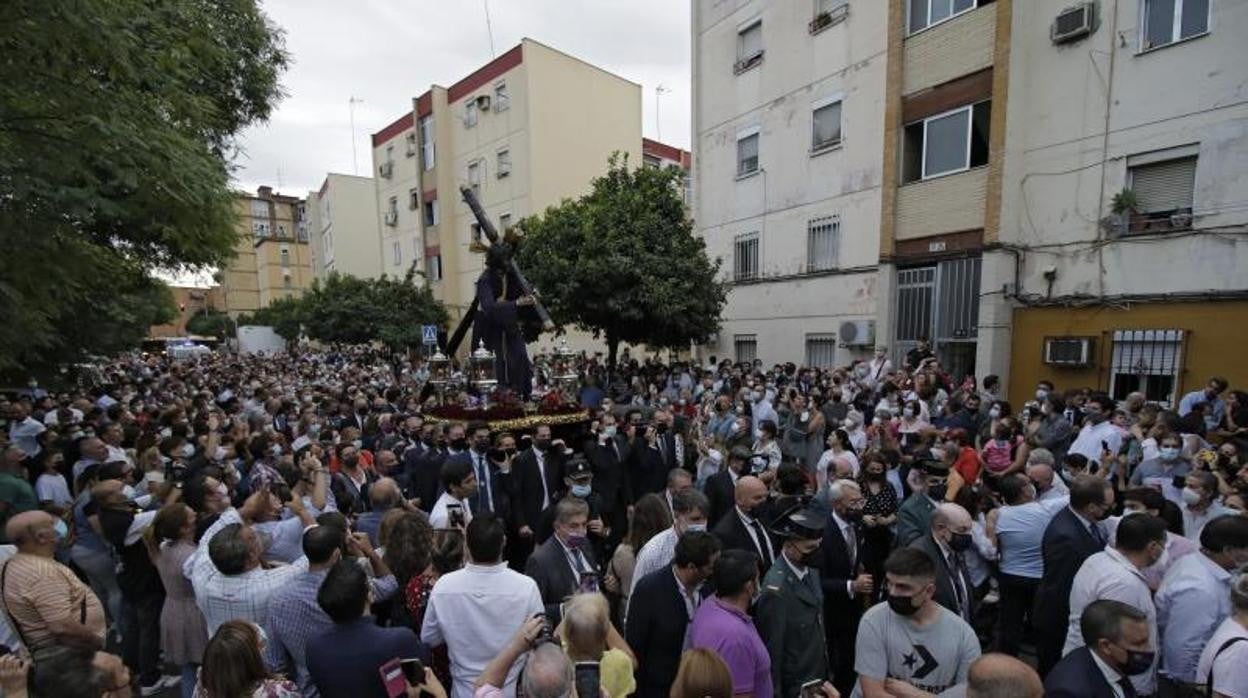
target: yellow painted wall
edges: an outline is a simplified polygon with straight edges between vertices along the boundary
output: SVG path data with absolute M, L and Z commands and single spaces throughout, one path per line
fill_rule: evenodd
M 904 74 L 903 93 L 908 95 L 975 72 L 993 65 L 997 7 L 995 3 L 976 9 L 908 37 L 904 44 Z
M 1226 376 L 1234 389 L 1248 387 L 1248 364 L 1243 361 L 1244 348 L 1248 345 L 1248 301 L 1215 302 L 1135 304 L 1126 309 L 1100 308 L 1022 308 L 1014 311 L 1009 394 L 1010 401 L 1017 406 L 1033 398 L 1036 382 L 1047 378 L 1060 390 L 1083 387 L 1108 389 L 1113 331 L 1129 329 L 1180 329 L 1186 331 L 1177 395 L 1199 388 L 1212 375 Z M 1090 336 L 1098 338 L 1094 349 L 1095 365 L 1084 368 L 1062 368 L 1043 363 L 1043 344 L 1045 336 Z

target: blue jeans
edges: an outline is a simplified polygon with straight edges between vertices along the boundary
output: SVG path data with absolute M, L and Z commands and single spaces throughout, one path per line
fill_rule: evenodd
M 180 689 L 182 698 L 192 698 L 196 687 L 199 665 L 192 663 L 188 663 L 181 666 L 181 678 Z
M 116 575 L 116 559 L 108 552 L 95 550 L 78 545 L 71 547 L 70 558 L 87 576 L 90 585 L 104 605 L 110 620 L 116 627 L 122 623 L 122 598 Z

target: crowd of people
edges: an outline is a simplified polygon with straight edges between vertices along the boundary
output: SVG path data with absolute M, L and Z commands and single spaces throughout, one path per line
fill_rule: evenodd
M 1217 377 L 1169 404 L 1042 381 L 1026 404 L 1010 405 L 996 376 L 953 380 L 924 343 L 894 363 L 882 346 L 871 359 L 836 369 L 724 361 L 586 360 L 578 400 L 587 408 L 584 422 L 552 425 L 530 415 L 513 431 L 437 418 L 422 390 L 429 375 L 420 361 L 356 346 L 267 357 L 215 354 L 179 360 L 134 354 L 101 365 L 102 384 L 51 393 L 35 383 L 0 399 L 0 644 L 0 686 L 7 695 L 65 698 L 164 694 L 199 698 L 592 696 L 685 698 L 883 696 L 1248 697 L 1248 396 Z

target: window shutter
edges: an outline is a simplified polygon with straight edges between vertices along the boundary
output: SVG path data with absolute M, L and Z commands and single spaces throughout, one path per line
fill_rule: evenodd
M 1144 213 L 1169 211 L 1192 208 L 1197 157 L 1189 157 L 1133 167 L 1131 173 L 1131 187 L 1138 199 L 1140 211 Z

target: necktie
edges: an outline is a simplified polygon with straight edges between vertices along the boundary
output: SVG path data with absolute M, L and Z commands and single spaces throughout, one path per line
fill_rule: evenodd
M 680 438 L 674 438 L 674 447 L 675 463 L 676 467 L 682 467 L 684 462 L 683 451 L 683 444 Z
M 487 512 L 492 510 L 492 499 L 490 495 L 489 471 L 482 457 L 474 452 L 473 457 L 476 463 L 475 467 L 478 481 L 478 488 L 476 496 L 476 512 Z
M 665 441 L 665 437 L 661 435 L 657 441 L 662 460 L 666 464 L 667 460 L 666 456 Z
M 1091 523 L 1089 528 L 1093 538 L 1099 546 L 1104 547 L 1106 544 L 1104 537 L 1099 525 L 1096 523 Z
M 953 567 L 952 572 L 952 579 L 959 610 L 959 615 L 969 621 L 969 611 L 968 594 L 966 586 L 966 581 L 968 574 L 964 558 L 960 552 L 954 552 L 952 556 Z
M 1118 684 L 1123 692 L 1124 698 L 1136 698 L 1138 695 L 1133 685 L 1128 677 L 1124 677 L 1119 680 Z
M 856 544 L 856 532 L 853 525 L 850 524 L 845 527 L 844 532 L 849 558 L 851 565 L 851 572 L 855 568 L 857 551 Z
M 770 569 L 772 563 L 772 559 L 769 542 L 761 525 L 756 518 L 748 524 L 754 532 L 757 540 L 757 544 L 763 563 L 764 569 Z

